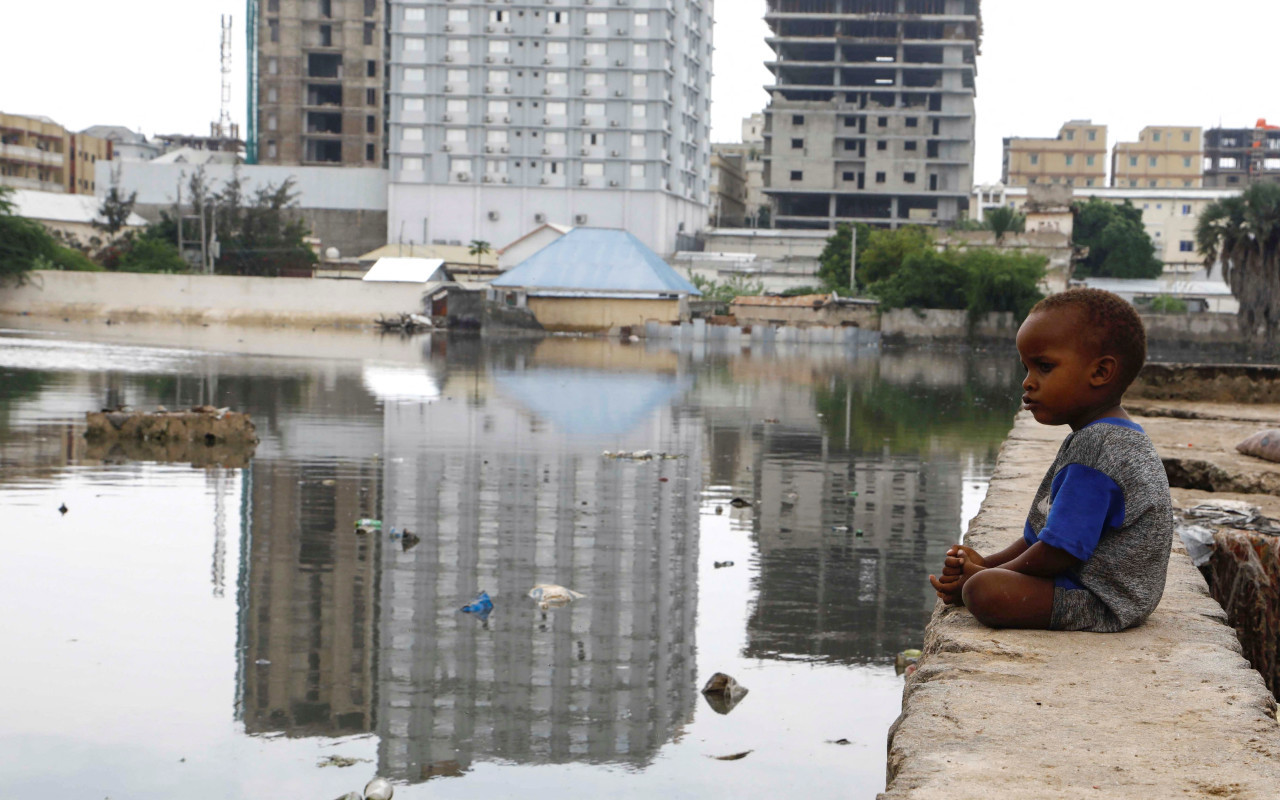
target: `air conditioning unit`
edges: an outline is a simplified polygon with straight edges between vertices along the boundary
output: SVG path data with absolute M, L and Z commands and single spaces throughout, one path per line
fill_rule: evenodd
M 540 184 L 544 185 L 548 185 L 550 182 L 549 178 L 545 177 L 541 177 L 543 178 L 540 178 Z
M 625 28 L 620 27 L 616 29 L 616 34 L 620 36 L 626 35 L 627 32 Z
M 454 26 L 450 24 L 446 24 L 444 27 L 444 31 L 447 32 L 453 32 L 454 30 Z
M 551 95 L 553 90 L 548 87 L 544 88 L 543 87 L 542 94 L 545 95 Z
M 581 124 L 584 125 L 588 125 L 591 123 L 591 119 L 588 117 L 583 117 L 581 120 Z
M 508 146 L 503 145 L 499 147 L 499 152 L 505 154 L 506 154 L 510 152 L 510 150 Z
M 620 151 L 616 150 L 611 150 L 610 153 L 611 157 L 615 157 L 615 158 L 620 156 Z
M 483 122 L 488 123 L 492 123 L 493 119 L 494 118 L 490 115 L 484 115 L 483 120 Z
M 588 66 L 592 63 L 590 58 L 583 58 L 580 63 L 584 66 Z
M 484 27 L 485 32 L 490 33 L 494 32 L 495 29 L 493 25 L 489 24 Z
M 492 145 L 485 145 L 484 148 L 484 152 L 487 153 L 493 153 L 494 149 Z
M 590 88 L 585 88 L 585 87 L 581 90 L 581 94 L 584 96 L 590 96 L 592 92 Z
M 580 155 L 584 156 L 588 156 L 590 154 L 590 150 L 585 147 L 580 149 Z
M 488 219 L 491 221 L 499 221 L 500 215 L 497 210 L 488 212 Z
M 508 176 L 504 176 L 501 178 L 501 182 L 505 184 L 509 184 L 511 182 L 509 177 Z
M 505 86 L 503 90 L 505 94 L 512 94 L 514 89 L 510 86 Z
M 512 121 L 511 120 L 510 116 L 504 116 L 503 118 L 503 122 L 505 123 L 509 123 Z
M 493 85 L 485 85 L 484 90 L 487 93 L 491 93 L 495 90 L 494 89 Z
M 588 186 L 590 181 L 586 178 L 580 178 L 578 182 L 580 186 Z
M 619 182 L 616 180 L 610 180 L 608 184 L 611 187 L 615 187 L 619 186 Z
M 592 33 L 592 29 L 589 27 L 584 27 L 581 32 L 585 35 L 589 35 Z
M 445 152 L 452 152 L 452 145 L 446 143 L 441 146 L 441 150 Z
M 506 64 L 514 64 L 514 58 L 507 56 L 508 57 L 504 57 L 503 62 Z
M 443 114 L 442 118 L 444 122 L 451 122 L 452 120 L 452 115 L 450 114 Z
M 574 223 L 579 226 L 586 225 L 588 221 L 588 216 L 585 214 L 579 214 L 574 216 Z
M 537 224 L 541 224 L 545 223 L 547 218 L 545 214 L 541 213 L 535 213 L 534 218 L 534 222 Z
M 493 176 L 488 174 L 483 176 L 483 183 L 493 183 Z
M 549 26 L 543 28 L 543 34 L 551 34 L 553 29 Z
M 450 85 L 446 85 L 444 88 L 444 92 L 448 93 L 452 93 L 455 89 Z
M 615 120 L 611 120 L 610 123 L 610 127 L 619 127 L 620 125 L 619 121 Z
M 468 182 L 470 179 L 470 173 L 461 172 L 456 174 L 457 180 L 461 182 Z
M 491 64 L 495 62 L 495 57 L 490 55 L 491 56 L 485 56 L 484 63 Z
M 445 54 L 443 57 L 443 61 L 448 62 L 452 62 L 454 59 L 452 55 L 450 54 Z
M 551 148 L 547 147 L 543 147 L 541 151 L 543 155 L 547 155 L 551 153 Z
M 616 97 L 623 97 L 625 93 L 621 90 L 615 90 L 614 95 Z
M 551 118 L 549 117 L 544 116 L 543 119 L 543 124 L 550 124 L 551 122 Z
M 542 60 L 542 64 L 544 65 L 548 65 L 552 64 L 552 59 L 548 57 L 544 57 Z

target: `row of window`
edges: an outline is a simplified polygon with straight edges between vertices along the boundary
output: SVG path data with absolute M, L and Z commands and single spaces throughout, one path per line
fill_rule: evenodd
M 584 25 L 606 27 L 610 23 L 608 11 L 588 11 L 585 16 Z M 426 7 L 404 6 L 402 19 L 407 22 L 426 22 Z M 471 22 L 471 10 L 464 8 L 453 8 L 448 11 L 446 19 L 448 23 L 464 24 Z M 499 24 L 510 22 L 513 18 L 511 10 L 490 10 L 485 17 L 488 23 Z M 550 25 L 570 24 L 570 11 L 548 11 L 546 23 Z M 651 21 L 649 12 L 635 12 L 631 19 L 632 24 L 638 28 L 650 27 Z M 615 12 L 614 24 L 624 24 L 624 12 Z M 541 11 L 533 11 L 534 18 L 541 18 Z M 519 10 L 517 15 L 523 18 L 525 11 Z
M 496 175 L 507 175 L 511 166 L 517 169 L 523 168 L 524 161 L 509 162 L 503 159 L 484 159 L 485 174 Z M 541 164 L 542 173 L 547 176 L 561 176 L 567 174 L 567 165 L 563 162 L 529 160 L 528 167 L 537 170 Z M 474 159 L 469 158 L 450 158 L 449 163 L 450 174 L 473 174 Z M 400 158 L 401 170 L 407 172 L 420 172 L 424 170 L 426 161 L 423 157 L 409 156 Z M 582 162 L 581 169 L 581 177 L 605 177 L 605 164 L 601 162 Z M 647 165 L 640 163 L 630 164 L 629 173 L 632 178 L 641 179 L 645 178 L 649 171 Z
M 472 103 L 467 99 L 453 98 L 445 101 L 445 113 L 462 115 L 470 113 Z M 426 98 L 422 97 L 407 96 L 401 98 L 401 109 L 407 112 L 420 112 L 426 110 Z M 485 111 L 489 116 L 510 114 L 511 105 L 509 100 L 488 100 L 485 106 Z M 568 115 L 568 102 L 553 101 L 545 103 L 545 114 L 550 117 L 562 117 Z M 583 117 L 604 117 L 606 113 L 606 103 L 589 102 L 583 104 Z M 631 119 L 646 119 L 648 115 L 648 105 L 643 103 L 630 103 Z M 664 122 L 668 119 L 668 110 L 664 107 Z M 536 109 L 539 105 L 536 100 L 532 106 Z M 523 102 L 517 102 L 516 106 L 521 107 Z
M 484 143 L 491 145 L 504 145 L 510 143 L 510 131 L 503 129 L 487 129 L 485 133 Z M 543 140 L 546 146 L 565 146 L 568 142 L 568 133 L 564 131 L 543 131 Z M 404 127 L 400 129 L 401 142 L 418 142 L 425 140 L 425 129 L 421 127 Z M 468 140 L 468 128 L 450 128 L 445 130 L 445 142 L 451 144 L 465 144 Z M 605 134 L 597 132 L 584 132 L 581 136 L 581 147 L 601 147 L 605 141 Z M 634 133 L 628 136 L 631 149 L 643 151 L 646 147 L 646 134 Z M 531 138 L 537 138 L 538 131 L 531 131 Z M 518 138 L 522 132 L 517 130 L 515 134 Z
M 512 52 L 511 41 L 502 39 L 487 39 L 484 51 L 491 55 L 507 55 Z M 451 38 L 446 40 L 445 52 L 455 55 L 470 54 L 470 39 Z M 425 38 L 408 36 L 402 39 L 402 51 L 407 52 L 425 52 L 427 42 Z M 549 56 L 569 55 L 569 41 L 546 41 L 545 53 Z M 608 54 L 607 44 L 603 42 L 586 42 L 583 51 L 586 56 L 604 57 Z M 631 49 L 632 55 L 638 58 L 647 58 L 652 50 L 647 42 L 634 42 Z M 542 47 L 541 41 L 534 41 L 534 47 Z M 517 47 L 524 47 L 524 41 L 517 41 Z
M 903 183 L 914 184 L 917 180 L 917 173 L 913 172 L 903 172 Z M 878 184 L 883 184 L 887 182 L 887 172 L 879 171 L 874 174 L 874 182 Z M 803 180 L 803 171 L 790 171 L 790 180 L 794 182 L 798 182 Z M 856 173 L 849 171 L 842 172 L 842 180 L 847 181 L 855 181 L 857 177 Z

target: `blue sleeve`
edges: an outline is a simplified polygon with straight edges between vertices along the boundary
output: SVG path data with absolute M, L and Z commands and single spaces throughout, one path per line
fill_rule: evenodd
M 1051 508 L 1045 524 L 1039 534 L 1039 541 L 1065 551 L 1082 561 L 1086 561 L 1092 555 L 1104 530 L 1121 527 L 1124 520 L 1124 496 L 1119 486 L 1107 475 L 1095 469 L 1078 464 L 1069 464 L 1055 476 L 1051 489 Z

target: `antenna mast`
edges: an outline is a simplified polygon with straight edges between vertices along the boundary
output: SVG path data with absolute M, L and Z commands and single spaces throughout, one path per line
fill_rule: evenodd
M 221 94 L 220 113 L 216 128 L 216 136 L 220 138 L 238 138 L 237 126 L 232 123 L 230 111 L 231 93 L 232 58 L 232 35 L 233 17 L 229 15 L 221 15 L 221 43 L 220 47 L 221 67 Z

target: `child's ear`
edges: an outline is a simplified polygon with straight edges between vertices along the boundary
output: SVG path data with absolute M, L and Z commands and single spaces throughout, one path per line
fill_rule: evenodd
M 1101 388 L 1112 382 L 1118 374 L 1119 365 L 1117 359 L 1109 354 L 1097 359 L 1094 363 L 1089 378 L 1091 386 L 1095 388 Z

